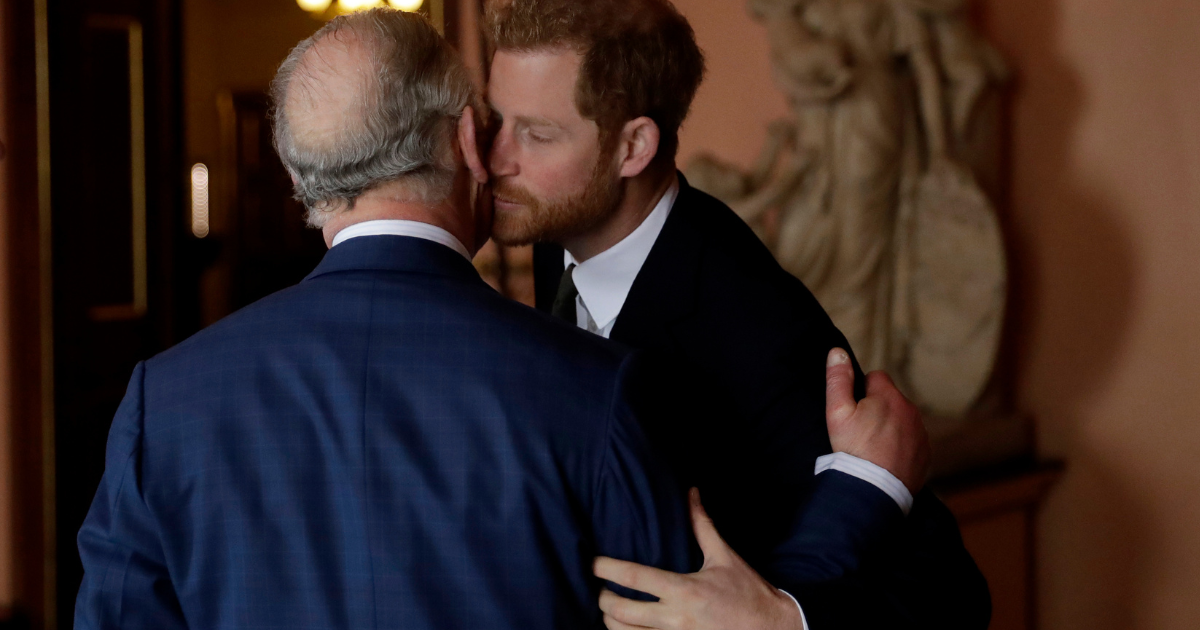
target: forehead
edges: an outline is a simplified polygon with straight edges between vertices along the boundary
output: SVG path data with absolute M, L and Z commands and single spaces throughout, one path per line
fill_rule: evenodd
M 488 89 L 489 99 L 494 107 L 505 117 L 527 115 L 567 120 L 581 117 L 575 103 L 575 91 L 582 57 L 571 49 L 541 49 L 532 51 L 497 51 L 493 58 Z

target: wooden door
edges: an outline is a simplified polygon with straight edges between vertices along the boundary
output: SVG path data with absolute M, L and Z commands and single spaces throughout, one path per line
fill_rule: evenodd
M 47 615 L 48 627 L 70 628 L 82 571 L 75 541 L 104 469 L 105 446 L 110 424 L 136 362 L 148 358 L 190 332 L 192 318 L 175 315 L 193 311 L 194 283 L 180 254 L 185 237 L 180 137 L 178 14 L 176 0 L 57 0 L 47 3 L 50 96 L 51 250 L 52 260 L 55 513 L 56 601 Z

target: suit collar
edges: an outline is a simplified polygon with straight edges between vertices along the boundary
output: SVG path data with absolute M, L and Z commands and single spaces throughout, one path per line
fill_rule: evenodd
M 467 281 L 483 282 L 474 266 L 459 253 L 446 246 L 418 237 L 390 235 L 378 235 L 353 238 L 331 248 L 314 271 L 307 277 L 306 281 L 328 274 L 347 271 L 384 271 L 414 273 L 442 276 Z
M 700 268 L 706 237 L 697 215 L 705 203 L 703 194 L 690 186 L 683 174 L 679 173 L 680 192 L 674 206 L 646 260 L 636 277 L 609 337 L 636 348 L 651 346 L 656 338 L 666 333 L 669 325 L 686 317 L 695 309 L 701 272 Z M 564 268 L 563 248 L 553 244 L 539 244 L 534 247 L 535 294 L 537 307 L 546 312 L 550 311 Z
M 611 338 L 638 347 L 647 347 L 657 336 L 666 332 L 666 326 L 687 316 L 694 310 L 699 283 L 700 265 L 705 238 L 695 215 L 700 193 L 690 186 L 683 174 L 679 173 L 680 191 L 673 210 L 635 280 L 611 334 Z
M 636 278 L 657 241 L 678 197 L 680 183 L 676 179 L 656 204 L 653 210 L 633 232 L 607 250 L 579 264 L 569 253 L 565 253 L 564 263 L 568 265 L 575 264 L 573 279 L 580 299 L 595 323 L 601 329 L 607 328 L 619 315 Z
M 332 245 L 334 247 L 348 240 L 365 236 L 373 236 L 386 235 L 419 237 L 446 246 L 457 252 L 469 261 L 472 257 L 464 245 L 457 238 L 444 228 L 429 223 L 409 220 L 385 219 L 365 221 L 351 225 L 343 229 L 333 238 Z

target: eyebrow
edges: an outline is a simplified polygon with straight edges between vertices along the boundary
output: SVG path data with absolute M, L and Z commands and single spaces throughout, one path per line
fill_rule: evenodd
M 560 129 L 564 128 L 560 124 L 547 118 L 535 116 L 514 116 L 513 121 L 517 124 L 523 126 L 546 126 Z M 502 120 L 506 118 L 492 102 L 488 101 L 488 108 L 492 116 Z
M 518 116 L 514 118 L 516 123 L 526 126 L 547 126 L 557 128 L 562 128 L 561 125 L 549 119 L 541 117 Z

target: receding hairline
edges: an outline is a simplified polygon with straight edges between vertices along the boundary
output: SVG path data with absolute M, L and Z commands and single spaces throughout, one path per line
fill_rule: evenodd
M 293 141 L 307 149 L 327 147 L 336 143 L 339 132 L 352 131 L 348 127 L 366 124 L 366 115 L 375 86 L 381 42 L 353 24 L 348 24 L 313 41 L 299 58 L 284 87 L 284 102 L 280 104 L 283 116 L 288 119 Z

